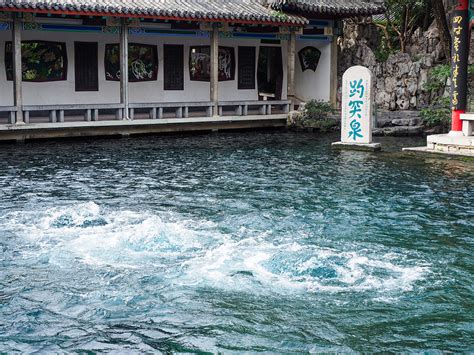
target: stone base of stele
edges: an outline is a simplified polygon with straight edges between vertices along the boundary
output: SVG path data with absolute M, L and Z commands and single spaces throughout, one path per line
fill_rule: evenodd
M 362 151 L 375 152 L 380 151 L 382 147 L 380 143 L 368 143 L 370 144 L 356 143 L 336 142 L 331 144 L 333 149 L 344 150 L 351 150 Z

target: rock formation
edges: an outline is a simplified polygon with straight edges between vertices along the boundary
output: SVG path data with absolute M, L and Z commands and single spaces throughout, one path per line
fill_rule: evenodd
M 339 83 L 345 70 L 354 65 L 362 65 L 372 70 L 376 78 L 375 98 L 378 109 L 394 111 L 403 110 L 417 110 L 429 106 L 438 96 L 449 96 L 449 79 L 444 87 L 438 92 L 430 92 L 425 88 L 429 78 L 429 72 L 435 66 L 442 63 L 445 59 L 439 38 L 439 34 L 435 24 L 431 25 L 428 30 L 424 32 L 420 29 L 416 30 L 407 49 L 407 53 L 400 53 L 390 54 L 385 62 L 378 61 L 375 54 L 381 39 L 378 29 L 373 23 L 365 21 L 360 22 L 346 21 L 344 31 L 345 35 L 338 40 L 340 49 L 338 69 Z M 471 65 L 474 61 L 474 37 L 471 46 Z M 474 92 L 474 78 L 471 74 L 470 82 L 471 92 Z M 474 110 L 474 100 L 470 94 L 471 110 Z M 339 87 L 338 97 L 340 103 L 341 90 Z

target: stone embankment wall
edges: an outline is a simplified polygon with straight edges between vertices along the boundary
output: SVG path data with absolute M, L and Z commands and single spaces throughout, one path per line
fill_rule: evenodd
M 429 92 L 426 87 L 431 69 L 444 61 L 444 55 L 440 43 L 438 30 L 434 24 L 424 33 L 420 28 L 413 35 L 411 44 L 407 49 L 407 53 L 399 53 L 391 54 L 385 62 L 377 61 L 375 54 L 381 39 L 377 27 L 371 23 L 355 23 L 348 20 L 345 24 L 344 36 L 339 41 L 340 49 L 338 73 L 340 83 L 343 74 L 350 66 L 361 65 L 370 68 L 376 77 L 375 99 L 378 109 L 394 111 L 401 110 L 418 110 L 432 104 L 437 97 L 445 95 L 449 97 L 449 80 L 446 87 L 436 92 Z M 470 81 L 471 93 L 470 98 L 471 104 L 471 110 L 474 110 L 474 78 L 471 74 Z M 470 63 L 474 65 L 474 39 L 472 37 Z M 340 103 L 341 90 L 339 87 L 338 97 Z

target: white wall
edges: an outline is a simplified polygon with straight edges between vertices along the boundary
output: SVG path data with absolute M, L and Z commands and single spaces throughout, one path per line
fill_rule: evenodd
M 296 97 L 304 101 L 315 99 L 325 101 L 330 101 L 330 83 L 331 61 L 331 43 L 329 42 L 304 40 L 304 41 L 296 41 L 295 72 L 295 77 Z M 299 51 L 306 46 L 312 46 L 319 49 L 321 53 L 319 64 L 315 72 L 309 69 L 303 72 L 299 61 L 298 54 Z
M 21 40 L 42 40 L 66 42 L 68 59 L 68 67 L 67 80 L 61 81 L 41 83 L 23 82 L 23 99 L 24 105 L 50 104 L 64 104 L 115 103 L 120 102 L 119 92 L 120 88 L 119 82 L 105 81 L 104 64 L 105 43 L 119 43 L 119 34 L 96 34 L 63 32 L 31 31 L 23 31 Z M 165 37 L 152 35 L 147 36 L 129 36 L 129 42 L 158 45 L 159 68 L 157 81 L 130 83 L 130 103 L 197 101 L 209 101 L 209 82 L 189 81 L 189 48 L 193 45 L 209 45 L 210 38 Z M 75 92 L 74 75 L 74 41 L 96 41 L 99 45 L 99 92 Z M 185 48 L 184 69 L 184 91 L 163 91 L 163 44 L 184 44 Z M 0 31 L 0 106 L 13 105 L 13 83 L 6 81 L 4 58 L 5 41 L 11 41 L 11 31 Z M 235 80 L 219 82 L 219 100 L 258 100 L 257 90 L 238 90 L 237 76 L 238 62 L 236 66 Z M 237 46 L 255 46 L 257 55 L 259 50 L 260 40 L 248 39 L 220 39 L 220 45 L 235 47 L 235 53 L 236 63 L 238 60 Z M 284 77 L 282 99 L 286 99 L 287 84 L 286 79 L 286 55 L 287 51 L 286 41 L 281 41 Z
M 4 62 L 5 54 L 5 41 L 12 41 L 12 35 L 11 31 L 0 31 L 0 106 L 13 106 L 13 83 L 6 80 L 6 71 Z

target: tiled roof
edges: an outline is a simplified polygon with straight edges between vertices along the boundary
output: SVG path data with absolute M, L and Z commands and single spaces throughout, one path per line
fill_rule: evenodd
M 309 12 L 317 14 L 333 15 L 345 17 L 350 16 L 358 16 L 379 14 L 384 12 L 384 4 L 379 0 L 267 0 L 270 6 L 275 9 L 286 11 L 290 11 Z
M 0 0 L 0 7 L 13 9 L 26 9 L 30 10 L 83 13 L 94 13 L 118 15 L 152 16 L 165 18 L 194 19 L 213 21 L 214 20 L 243 21 L 265 23 L 304 24 L 308 21 L 303 17 L 290 14 L 285 14 L 265 6 L 259 0 Z

